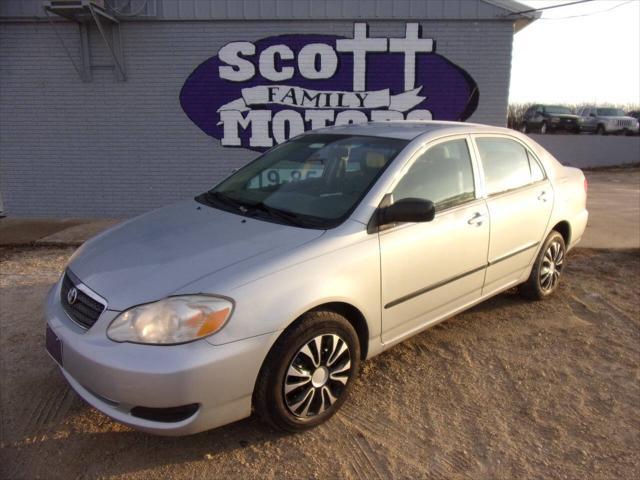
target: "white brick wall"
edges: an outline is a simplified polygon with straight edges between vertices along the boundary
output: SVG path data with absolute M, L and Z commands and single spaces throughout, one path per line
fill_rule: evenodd
M 6 213 L 17 216 L 64 217 L 127 217 L 201 192 L 214 185 L 231 171 L 256 156 L 253 151 L 221 148 L 218 141 L 202 133 L 182 112 L 178 96 L 184 81 L 197 65 L 215 54 L 222 45 L 232 40 L 253 40 L 284 33 L 323 33 L 352 37 L 353 23 L 349 21 L 257 21 L 229 22 L 127 22 L 121 26 L 128 80 L 119 84 L 110 70 L 93 70 L 93 83 L 81 82 L 48 23 L 0 23 L 0 190 Z M 510 22 L 490 21 L 422 21 L 423 35 L 436 39 L 438 52 L 466 70 L 479 85 L 480 106 L 470 121 L 503 125 L 506 119 L 513 27 Z M 406 23 L 393 21 L 369 21 L 370 36 L 403 36 Z M 109 55 L 94 29 L 91 34 L 93 63 L 109 63 Z M 79 37 L 76 26 L 62 23 L 60 28 L 73 53 L 79 55 Z

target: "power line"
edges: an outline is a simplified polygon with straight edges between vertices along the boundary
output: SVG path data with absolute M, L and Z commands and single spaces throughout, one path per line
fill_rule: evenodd
M 578 0 L 572 2 L 544 7 L 539 8 L 535 8 L 527 10 L 509 13 L 506 16 L 526 14 L 527 13 L 532 13 L 551 9 L 563 7 L 585 3 L 593 1 L 594 0 Z
M 542 18 L 538 20 L 560 20 L 576 18 L 585 17 L 602 13 L 608 12 L 625 5 L 633 2 L 635 0 L 627 0 L 612 7 L 605 9 L 593 12 L 582 14 L 563 17 L 556 17 Z

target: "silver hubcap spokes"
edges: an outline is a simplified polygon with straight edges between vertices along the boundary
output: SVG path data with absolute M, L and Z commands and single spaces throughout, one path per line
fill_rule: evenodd
M 550 244 L 545 253 L 540 271 L 540 285 L 544 292 L 548 292 L 552 290 L 557 286 L 564 264 L 564 249 L 560 243 L 556 241 Z
M 324 334 L 316 337 L 305 344 L 294 356 L 285 376 L 284 389 L 285 402 L 290 412 L 297 417 L 304 418 L 312 417 L 324 412 L 334 404 L 343 392 L 351 376 L 351 363 L 350 352 L 347 344 L 340 336 L 333 334 Z

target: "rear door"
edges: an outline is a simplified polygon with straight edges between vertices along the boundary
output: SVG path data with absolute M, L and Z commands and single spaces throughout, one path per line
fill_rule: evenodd
M 454 136 L 431 144 L 418 155 L 386 197 L 392 202 L 405 198 L 419 198 L 433 201 L 436 206 L 436 216 L 432 222 L 397 224 L 379 232 L 382 291 L 382 339 L 384 343 L 398 341 L 442 317 L 443 315 L 480 298 L 484 278 L 489 238 L 488 212 L 485 202 L 477 192 L 477 168 L 472 158 L 467 136 Z
M 486 295 L 519 282 L 534 258 L 542 242 L 549 220 L 553 203 L 553 189 L 539 161 L 524 144 L 512 137 L 493 135 L 474 135 L 474 141 L 482 167 L 491 228 L 488 255 L 488 265 L 482 294 Z

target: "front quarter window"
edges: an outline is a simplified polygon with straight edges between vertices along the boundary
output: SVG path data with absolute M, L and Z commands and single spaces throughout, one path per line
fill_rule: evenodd
M 378 137 L 332 134 L 307 134 L 275 147 L 231 176 L 213 189 L 197 198 L 201 202 L 237 213 L 258 216 L 266 220 L 312 228 L 331 228 L 342 222 L 353 210 L 393 159 L 407 144 L 408 140 Z

